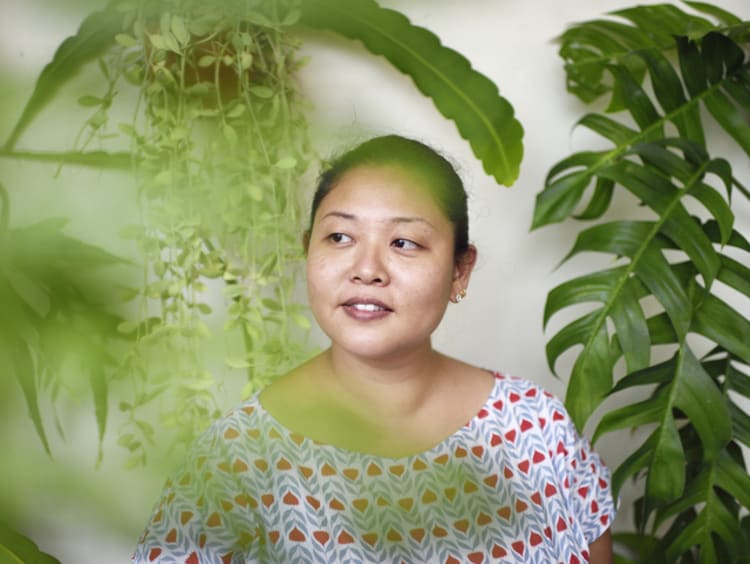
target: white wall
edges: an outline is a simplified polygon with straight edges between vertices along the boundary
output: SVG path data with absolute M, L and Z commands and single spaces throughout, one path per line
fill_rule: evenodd
M 403 11 L 413 22 L 433 30 L 445 44 L 464 54 L 475 67 L 497 83 L 503 95 L 512 103 L 525 130 L 525 157 L 519 181 L 510 190 L 496 185 L 484 172 L 456 131 L 413 86 L 409 80 L 357 44 L 320 33 L 306 34 L 304 50 L 312 59 L 299 75 L 302 89 L 315 106 L 312 116 L 314 144 L 324 156 L 372 133 L 395 132 L 422 139 L 453 157 L 459 164 L 471 196 L 472 239 L 480 250 L 480 260 L 465 301 L 451 308 L 435 339 L 435 344 L 445 352 L 489 368 L 498 369 L 534 380 L 562 397 L 566 383 L 552 377 L 544 359 L 545 335 L 540 324 L 547 290 L 585 268 L 584 262 L 554 270 L 572 243 L 575 231 L 567 224 L 529 233 L 535 195 L 541 190 L 546 172 L 557 160 L 574 151 L 584 149 L 583 136 L 572 131 L 572 125 L 585 110 L 579 102 L 565 92 L 563 69 L 552 40 L 571 22 L 590 19 L 617 8 L 637 4 L 627 0 L 384 0 L 381 4 Z M 64 13 L 40 0 L 31 0 L 2 8 L 6 14 L 0 21 L 0 61 L 3 65 L 24 66 L 22 76 L 30 91 L 34 78 L 62 38 L 73 33 L 83 12 Z M 70 529 L 77 539 L 75 548 L 58 541 L 45 549 L 61 554 L 76 554 L 76 562 L 101 562 L 101 552 L 127 554 L 133 539 L 116 537 L 116 531 L 107 533 L 107 547 L 96 543 L 102 532 Z M 602 441 L 597 448 L 613 466 L 620 462 L 632 439 L 626 434 Z M 721 7 L 750 18 L 746 0 L 720 0 Z M 736 174 L 750 186 L 750 168 L 747 158 L 736 152 Z M 628 527 L 629 492 L 625 492 L 624 511 L 615 526 Z M 7 107 L 0 112 L 1 137 L 12 119 Z M 738 220 L 748 232 L 750 209 L 742 207 Z M 562 375 L 569 366 L 568 356 L 558 365 Z M 747 302 L 742 306 L 750 314 Z

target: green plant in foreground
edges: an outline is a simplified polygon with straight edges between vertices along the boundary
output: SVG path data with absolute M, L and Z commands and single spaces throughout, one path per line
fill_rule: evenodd
M 618 10 L 609 17 L 571 26 L 561 37 L 560 54 L 565 61 L 568 89 L 587 104 L 611 92 L 608 113 L 628 112 L 620 120 L 592 112 L 578 122 L 607 141 L 610 148 L 575 153 L 556 164 L 549 172 L 544 190 L 537 196 L 533 226 L 537 228 L 570 217 L 597 223 L 581 231 L 566 259 L 587 251 L 616 256 L 614 266 L 569 280 L 549 292 L 544 315 L 545 325 L 552 316 L 574 304 L 593 304 L 589 311 L 563 327 L 547 343 L 547 357 L 551 368 L 564 351 L 579 344 L 565 400 L 576 423 L 581 428 L 606 396 L 645 385 L 647 397 L 603 415 L 594 439 L 617 429 L 650 426 L 650 435 L 614 472 L 615 491 L 629 478 L 645 480 L 644 495 L 636 503 L 636 534 L 617 538 L 641 562 L 740 562 L 750 552 L 750 520 L 743 516 L 750 507 L 750 477 L 739 445 L 750 446 L 750 418 L 736 398 L 750 398 L 750 320 L 724 299 L 728 287 L 750 299 L 749 244 L 746 235 L 735 230 L 731 196 L 749 198 L 750 193 L 733 177 L 729 161 L 713 155 L 703 128 L 707 117 L 750 155 L 750 42 L 750 23 L 707 3 L 687 2 L 697 15 L 667 4 Z M 632 219 L 608 219 L 606 215 L 617 190 L 629 193 L 647 209 Z M 656 346 L 672 355 L 665 361 L 655 361 L 652 352 Z M 623 357 L 627 375 L 616 380 L 615 364 Z M 704 352 L 702 343 L 691 336 L 700 335 L 711 344 Z M 579 205 L 589 187 L 593 188 L 586 205 Z
M 69 280 L 32 268 L 21 278 L 17 261 L 5 260 L 0 269 L 0 301 L 34 321 L 22 336 L 24 350 L 9 362 L 21 383 L 33 423 L 46 448 L 44 395 L 48 390 L 53 407 L 63 401 L 54 391 L 63 376 L 59 366 L 41 364 L 62 336 L 96 335 L 96 341 L 65 349 L 66 355 L 95 369 L 86 381 L 93 394 L 100 441 L 105 432 L 109 405 L 115 401 L 128 418 L 118 442 L 130 452 L 129 466 L 144 463 L 156 427 L 176 429 L 177 438 L 186 442 L 217 413 L 219 403 L 215 396 L 228 379 L 216 365 L 246 370 L 246 394 L 303 357 L 307 321 L 302 307 L 293 300 L 299 261 L 301 174 L 315 156 L 307 145 L 305 121 L 309 103 L 295 85 L 299 28 L 326 29 L 358 41 L 413 78 L 415 84 L 458 129 L 488 172 L 501 184 L 509 185 L 517 178 L 522 152 L 522 128 L 492 81 L 475 71 L 464 57 L 442 45 L 434 34 L 370 0 L 226 0 L 222 2 L 115 0 L 83 21 L 76 34 L 65 40 L 40 75 L 32 93 L 0 151 L 3 159 L 88 167 L 132 175 L 142 216 L 119 234 L 135 242 L 142 264 L 141 287 L 123 290 L 137 304 L 126 320 L 108 312 L 120 310 L 122 287 L 101 295 L 102 303 L 93 301 L 97 266 L 117 258 L 94 246 L 98 241 L 77 241 L 61 233 L 62 223 L 43 221 L 29 228 L 9 228 L 11 191 L 1 190 L 4 232 L 45 229 L 76 252 L 84 249 L 96 259 L 80 265 L 64 253 L 52 258 L 80 267 L 73 272 L 81 293 L 56 291 Z M 101 90 L 79 92 L 78 103 L 91 111 L 70 150 L 60 152 L 24 147 L 25 132 L 45 108 L 56 102 L 62 88 L 77 88 L 77 72 L 96 61 L 103 80 Z M 208 348 L 212 323 L 219 323 L 222 337 L 235 341 L 227 358 Z M 25 538 L 11 532 L 8 542 L 0 537 L 0 549 L 22 556 L 34 547 Z M 0 335 L 0 355 L 17 347 L 16 324 L 9 321 Z M 58 308 L 83 310 L 72 323 L 57 314 Z M 48 339 L 39 338 L 43 327 L 53 327 Z M 131 115 L 130 120 L 114 124 L 114 116 Z M 220 294 L 221 308 L 211 297 Z
M 359 41 L 409 75 L 469 142 L 488 173 L 505 185 L 514 182 L 519 170 L 522 128 L 492 81 L 473 70 L 466 59 L 441 44 L 437 36 L 370 0 L 342 1 L 326 0 L 228 1 L 217 3 L 177 0 L 154 2 L 116 0 L 86 18 L 75 35 L 65 40 L 41 74 L 33 92 L 0 153 L 0 157 L 132 171 L 144 219 L 121 233 L 137 242 L 144 264 L 142 288 L 129 296 L 140 297 L 137 316 L 118 325 L 122 336 L 136 343 L 121 361 L 121 370 L 106 376 L 133 382 L 133 398 L 122 398 L 118 405 L 131 417 L 119 440 L 132 454 L 132 464 L 143 462 L 154 427 L 146 414 L 150 405 L 161 401 L 162 422 L 184 430 L 185 441 L 217 412 L 213 392 L 219 384 L 200 351 L 208 336 L 208 316 L 224 322 L 227 335 L 240 333 L 241 349 L 225 360 L 230 367 L 248 370 L 246 393 L 299 359 L 307 321 L 293 296 L 300 253 L 298 248 L 300 175 L 312 158 L 305 139 L 305 103 L 293 81 L 297 64 L 295 30 L 306 26 L 329 30 Z M 75 149 L 61 153 L 17 149 L 26 129 L 81 67 L 97 59 L 105 84 L 100 92 L 83 92 L 78 101 L 92 112 L 77 138 Z M 110 124 L 113 108 L 132 103 L 132 122 Z M 202 297 L 208 288 L 223 290 L 225 311 L 211 312 L 215 306 Z M 29 388 L 27 398 L 36 406 L 36 389 Z M 123 135 L 130 144 L 130 151 L 121 151 Z M 123 78 L 135 87 L 130 94 Z

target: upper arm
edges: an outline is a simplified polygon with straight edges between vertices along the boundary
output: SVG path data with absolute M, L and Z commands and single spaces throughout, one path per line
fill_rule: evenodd
M 590 564 L 611 564 L 613 560 L 613 550 L 611 530 L 607 529 L 603 534 L 589 545 L 590 560 Z

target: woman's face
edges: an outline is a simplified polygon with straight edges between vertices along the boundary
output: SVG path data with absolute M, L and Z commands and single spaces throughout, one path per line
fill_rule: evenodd
M 467 285 L 474 260 L 474 248 L 469 251 L 467 260 L 454 261 L 454 228 L 417 177 L 397 168 L 380 166 L 362 167 L 347 171 L 322 201 L 317 211 L 309 237 L 307 261 L 307 282 L 309 302 L 314 315 L 324 332 L 331 338 L 333 349 L 363 358 L 397 361 L 400 356 L 430 349 L 430 337 L 442 318 L 449 300 Z

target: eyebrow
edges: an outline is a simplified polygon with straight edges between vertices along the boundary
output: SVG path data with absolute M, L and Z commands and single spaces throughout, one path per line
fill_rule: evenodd
M 434 225 L 425 219 L 420 217 L 397 216 L 386 219 L 387 222 L 398 224 L 420 222 L 425 224 L 431 228 L 435 229 Z M 337 211 L 332 211 L 323 216 L 321 219 L 325 219 L 329 217 L 338 217 L 344 219 L 355 221 L 359 220 L 358 216 L 348 213 Z

